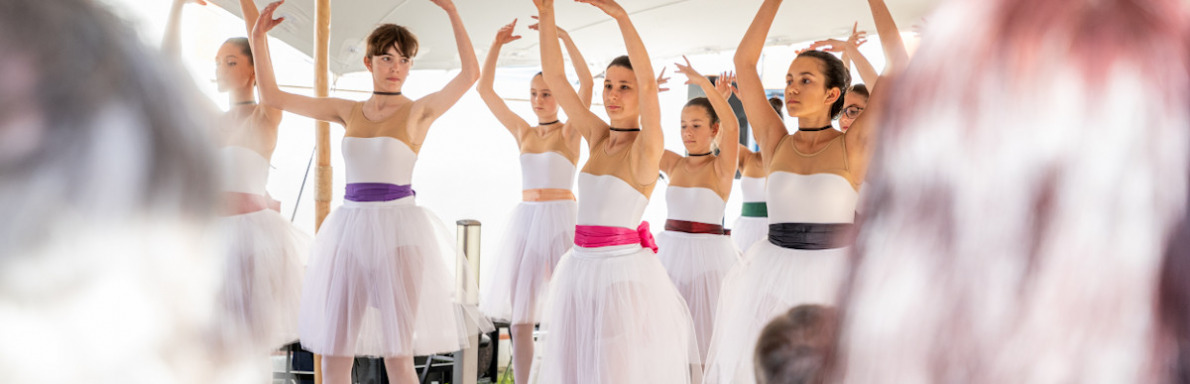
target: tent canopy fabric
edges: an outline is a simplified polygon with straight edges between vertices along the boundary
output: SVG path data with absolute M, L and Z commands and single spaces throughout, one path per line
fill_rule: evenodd
M 330 71 L 338 75 L 366 70 L 363 65 L 365 39 L 375 26 L 385 23 L 400 24 L 410 29 L 418 36 L 420 48 L 414 64 L 416 69 L 454 69 L 460 66 L 453 36 L 446 13 L 428 0 L 394 0 L 386 1 L 336 0 L 332 2 L 330 49 Z M 734 50 L 763 0 L 622 0 L 621 4 L 631 15 L 633 22 L 653 57 L 659 58 Z M 769 45 L 786 45 L 822 38 L 846 36 L 857 20 L 860 28 L 874 34 L 874 26 L 868 4 L 862 0 L 813 0 L 785 2 L 769 35 Z M 502 48 L 501 66 L 538 66 L 537 32 L 527 29 L 537 11 L 530 0 L 455 0 L 482 63 L 496 30 L 515 19 L 519 19 L 516 33 L 526 37 Z M 616 22 L 593 6 L 564 0 L 556 1 L 558 26 L 568 30 L 590 65 L 598 65 L 626 52 Z M 308 55 L 312 54 L 315 0 L 289 0 L 276 12 L 287 19 L 270 34 Z M 885 0 L 900 28 L 904 30 L 921 23 L 922 18 L 935 7 L 940 0 Z M 240 17 L 238 0 L 213 0 L 215 4 Z M 269 0 L 255 0 L 259 8 L 267 5 Z

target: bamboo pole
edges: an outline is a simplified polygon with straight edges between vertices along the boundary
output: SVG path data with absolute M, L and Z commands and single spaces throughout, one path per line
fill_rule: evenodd
M 315 226 L 317 232 L 325 218 L 329 214 L 333 183 L 330 150 L 329 123 L 324 121 L 316 121 L 316 137 L 317 161 L 315 191 Z M 314 89 L 316 97 L 329 97 L 329 42 L 331 15 L 331 7 L 330 0 L 316 0 L 315 27 L 314 65 L 315 77 Z M 321 356 L 315 354 L 315 384 L 322 384 Z

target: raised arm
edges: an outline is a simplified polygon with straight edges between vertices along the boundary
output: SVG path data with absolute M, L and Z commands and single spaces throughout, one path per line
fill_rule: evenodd
M 599 142 L 609 134 L 608 125 L 592 112 L 575 91 L 566 78 L 564 70 L 564 64 L 555 19 L 553 0 L 533 0 L 538 9 L 541 57 L 543 77 L 561 108 L 565 111 L 568 118 L 568 124 L 572 124 L 587 141 L 589 146 Z
M 415 111 L 420 111 L 420 115 L 423 120 L 433 120 L 440 116 L 456 103 L 476 82 L 480 75 L 480 69 L 472 43 L 455 6 L 451 0 L 429 0 L 447 12 L 455 39 L 461 64 L 461 71 L 440 90 L 416 101 L 413 107 Z
M 180 44 L 181 14 L 185 4 L 189 2 L 193 2 L 202 5 L 206 5 L 205 0 L 174 0 L 171 7 L 162 41 L 162 50 L 166 56 L 172 59 L 180 60 Z
M 884 74 L 881 78 L 894 76 L 907 66 L 908 55 L 896 24 L 883 0 L 869 0 L 869 2 L 885 54 L 888 60 Z M 868 106 L 847 132 L 849 153 L 868 153 L 871 138 L 875 136 L 875 125 L 871 122 L 876 121 L 882 112 L 883 101 L 888 91 L 874 85 L 869 85 L 871 96 Z
M 254 0 L 240 0 L 240 6 L 247 33 L 251 37 L 255 23 L 259 18 L 259 11 L 256 7 Z M 256 118 L 261 118 L 270 123 L 268 126 L 276 127 L 280 123 L 282 115 L 282 110 L 273 107 L 263 106 L 263 108 L 256 108 Z M 261 66 L 256 64 L 254 60 L 254 71 L 258 71 Z
M 642 156 L 641 160 L 646 164 L 657 164 L 664 150 L 663 134 L 660 121 L 660 110 L 657 81 L 646 49 L 638 33 L 625 10 L 613 0 L 577 0 L 577 1 L 594 5 L 615 19 L 620 28 L 637 83 L 637 91 L 640 113 L 641 131 L 634 144 Z M 656 170 L 649 167 L 637 167 L 637 182 L 650 183 L 656 179 Z
M 317 120 L 339 123 L 345 125 L 346 118 L 350 113 L 354 103 L 347 100 L 332 98 L 316 98 L 294 94 L 282 91 L 278 87 L 272 65 L 268 47 L 267 33 L 282 22 L 284 18 L 273 19 L 273 13 L 285 0 L 281 0 L 270 4 L 263 9 L 253 29 L 250 41 L 253 54 L 258 88 L 260 93 L 260 104 L 264 106 L 288 111 Z
M 516 19 L 513 22 L 504 26 L 498 31 L 486 58 L 485 63 L 478 82 L 477 91 L 489 109 L 506 129 L 519 139 L 519 133 L 529 127 L 528 123 L 510 109 L 499 95 L 495 91 L 493 87 L 495 74 L 500 51 L 503 45 L 521 38 L 521 36 L 512 34 L 516 24 Z
M 757 65 L 768 33 L 782 0 L 765 0 L 741 42 L 734 57 L 740 98 L 751 125 L 753 134 L 760 148 L 761 153 L 767 158 L 771 157 L 777 143 L 788 133 L 781 118 L 769 103 L 757 69 Z
M 565 47 L 579 81 L 579 85 L 578 96 L 585 106 L 589 109 L 592 102 L 594 82 L 591 72 L 583 56 L 567 32 L 563 29 L 557 27 L 558 35 Z
M 590 108 L 594 83 L 592 75 L 583 56 L 567 32 L 563 29 L 555 26 L 558 36 L 565 46 L 573 65 L 580 84 L 578 95 L 580 99 L 588 109 Z M 529 26 L 531 30 L 540 31 L 538 22 Z M 534 19 L 539 19 L 538 16 L 533 16 Z
M 738 168 L 738 152 L 739 148 L 737 144 L 739 132 L 739 122 L 731 105 L 723 95 L 725 94 L 730 96 L 732 87 L 735 77 L 734 73 L 724 72 L 718 78 L 717 83 L 712 86 L 705 76 L 700 84 L 720 119 L 719 145 L 720 149 L 716 165 L 726 178 L 725 180 L 729 186 Z M 729 140 L 726 145 L 723 145 L 724 140 Z

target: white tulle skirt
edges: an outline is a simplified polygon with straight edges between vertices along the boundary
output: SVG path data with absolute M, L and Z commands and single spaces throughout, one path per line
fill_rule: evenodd
M 672 281 L 687 303 L 694 324 L 700 355 L 705 358 L 713 329 L 715 314 L 720 295 L 720 289 L 724 278 L 739 259 L 739 251 L 728 236 L 709 234 L 697 234 L 669 231 L 664 231 L 658 235 L 657 240 L 659 248 L 658 257 Z
M 731 229 L 731 237 L 739 250 L 747 250 L 759 240 L 767 239 L 769 222 L 767 217 L 751 217 L 741 216 L 734 222 L 734 225 Z
M 386 202 L 346 202 L 328 217 L 316 237 L 302 297 L 299 330 L 303 346 L 310 351 L 329 356 L 351 356 L 360 355 L 389 357 L 419 355 L 456 351 L 468 345 L 478 330 L 491 331 L 491 323 L 482 317 L 475 307 L 462 305 L 456 299 L 454 266 L 457 258 L 448 228 L 427 209 L 415 205 L 413 196 Z
M 578 204 L 572 200 L 538 202 L 521 202 L 514 211 L 498 255 L 495 277 L 484 285 L 480 309 L 489 317 L 515 324 L 533 324 L 541 318 L 550 279 L 563 254 L 570 250 L 573 245 Z
M 849 248 L 821 250 L 799 250 L 779 247 L 767 241 L 758 241 L 746 252 L 742 261 L 730 272 L 723 285 L 716 315 L 716 324 L 707 358 L 704 383 L 754 383 L 753 354 L 759 333 L 770 320 L 796 306 L 804 304 L 836 305 L 840 287 L 847 270 Z
M 224 246 L 225 259 L 221 297 L 224 341 L 240 344 L 247 342 L 255 349 L 268 351 L 298 339 L 297 329 L 304 268 L 310 239 L 277 212 L 267 209 L 249 213 L 223 217 L 218 221 Z
M 555 272 L 542 325 L 544 332 L 533 371 L 533 383 L 599 384 L 606 383 L 630 384 L 687 383 L 699 380 L 700 363 L 690 315 L 680 294 L 669 279 L 653 251 L 634 244 L 610 247 L 590 248 L 576 247 L 562 259 Z

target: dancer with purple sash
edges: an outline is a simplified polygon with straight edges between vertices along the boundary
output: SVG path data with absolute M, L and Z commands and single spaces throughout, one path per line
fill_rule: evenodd
M 411 182 L 413 169 L 430 125 L 460 99 L 479 77 L 479 66 L 455 5 L 449 0 L 431 0 L 448 13 L 462 63 L 462 71 L 441 90 L 414 101 L 400 94 L 417 50 L 417 38 L 404 27 L 391 24 L 379 25 L 368 38 L 365 64 L 373 76 L 374 96 L 363 102 L 331 98 L 312 98 L 279 91 L 272 71 L 261 71 L 259 77 L 263 103 L 316 119 L 339 123 L 346 127 L 342 150 L 346 165 L 347 190 L 344 204 L 327 218 L 316 237 L 302 298 L 299 331 L 304 348 L 323 355 L 324 376 L 328 383 L 349 383 L 354 355 L 383 356 L 391 383 L 416 383 L 412 356 L 455 351 L 470 344 L 477 326 L 490 330 L 490 323 L 482 319 L 475 308 L 456 303 L 455 276 L 446 263 L 456 256 L 448 228 L 430 211 L 415 204 Z M 268 67 L 267 32 L 282 21 L 271 17 L 281 1 L 264 8 L 252 36 L 256 61 Z

